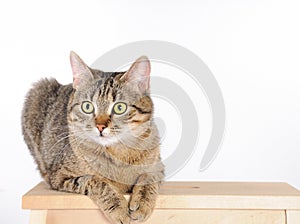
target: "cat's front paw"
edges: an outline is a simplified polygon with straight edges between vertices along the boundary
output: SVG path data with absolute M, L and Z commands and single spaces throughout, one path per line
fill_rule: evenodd
M 114 213 L 110 215 L 110 217 L 112 220 L 114 224 L 130 224 L 131 220 L 132 220 L 128 213 L 127 209 L 125 210 L 126 209 L 122 210 L 124 209 L 116 211 Z
M 116 224 L 130 224 L 131 220 L 131 217 L 127 214 L 123 215 L 125 214 L 121 215 L 114 220 Z
M 153 210 L 153 206 L 150 203 L 143 200 L 136 200 L 132 199 L 129 205 L 129 212 L 130 216 L 133 221 L 143 222 L 147 220 L 150 216 Z

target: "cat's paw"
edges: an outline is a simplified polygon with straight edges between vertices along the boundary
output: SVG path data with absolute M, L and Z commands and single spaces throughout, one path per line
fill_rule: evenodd
M 127 209 L 125 210 L 121 210 L 117 211 L 110 215 L 110 217 L 112 220 L 114 224 L 130 224 L 131 220 L 132 220 L 128 213 Z
M 131 220 L 131 217 L 127 214 L 125 215 L 121 215 L 121 216 L 117 218 L 116 223 L 119 224 L 130 224 Z
M 150 204 L 145 202 L 146 201 L 140 200 L 131 200 L 130 204 L 129 205 L 129 212 L 130 216 L 133 221 L 143 222 L 147 220 L 150 216 L 153 210 L 153 206 L 150 206 Z
M 104 210 L 104 211 L 106 215 L 110 220 L 112 224 L 130 224 L 131 220 L 132 220 L 129 214 L 128 203 L 125 198 L 121 197 L 120 197 L 115 201 L 119 201 L 112 204 L 108 204 Z

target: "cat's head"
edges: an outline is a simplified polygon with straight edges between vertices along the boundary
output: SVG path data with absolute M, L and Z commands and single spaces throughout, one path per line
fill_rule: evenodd
M 154 138 L 157 138 L 156 128 L 152 120 L 153 108 L 153 104 L 149 94 L 150 62 L 147 57 L 143 56 L 137 59 L 131 66 L 127 72 L 105 72 L 89 68 L 74 52 L 71 52 L 70 57 L 73 74 L 73 85 L 74 93 L 69 104 L 69 114 L 68 119 L 70 131 L 79 141 L 85 141 L 104 146 L 109 146 L 118 144 L 127 147 L 135 147 L 141 149 L 149 147 Z

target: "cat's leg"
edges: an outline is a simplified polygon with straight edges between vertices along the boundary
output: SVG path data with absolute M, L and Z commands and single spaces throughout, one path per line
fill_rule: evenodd
M 130 215 L 132 219 L 141 222 L 147 220 L 152 213 L 155 206 L 156 201 L 160 182 L 157 177 L 148 174 L 144 174 L 139 177 L 139 178 L 136 184 L 133 188 L 131 198 L 129 204 Z
M 114 188 L 112 184 L 110 184 L 108 180 L 89 175 L 76 177 L 60 179 L 60 184 L 57 180 L 52 182 L 54 184 L 53 188 L 57 190 L 70 192 L 82 194 L 86 195 L 92 199 L 96 203 L 99 208 L 101 208 L 105 215 L 115 223 L 120 224 L 129 224 L 131 219 L 129 216 L 128 203 L 123 195 L 116 190 Z

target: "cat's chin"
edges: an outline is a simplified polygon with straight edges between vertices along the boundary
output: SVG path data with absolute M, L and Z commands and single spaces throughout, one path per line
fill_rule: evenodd
M 94 139 L 95 140 L 97 144 L 107 147 L 107 146 L 111 146 L 117 143 L 118 141 L 116 137 L 106 136 L 100 136 Z

